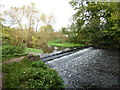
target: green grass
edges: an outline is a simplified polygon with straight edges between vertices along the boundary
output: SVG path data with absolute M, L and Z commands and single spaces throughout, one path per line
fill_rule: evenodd
M 87 46 L 84 44 L 79 44 L 67 43 L 54 43 L 50 42 L 46 44 L 48 44 L 48 45 L 61 47 L 74 47 L 83 46 Z
M 2 45 L 2 48 L 0 45 L 0 50 L 2 50 L 2 61 L 5 61 L 10 59 L 11 58 L 23 56 L 27 55 L 29 53 L 39 53 L 44 52 L 42 50 L 33 48 L 24 48 L 16 46 L 8 45 Z
M 42 50 L 33 48 L 25 48 L 25 53 L 39 53 L 44 52 Z
M 85 44 L 77 44 L 66 42 L 65 40 L 57 39 L 58 40 L 53 40 L 48 42 L 47 44 L 52 46 L 65 47 L 73 47 L 86 46 Z
M 64 87 L 63 82 L 60 76 L 58 76 L 58 73 L 54 70 L 48 67 L 44 64 L 45 63 L 39 60 L 40 61 L 30 61 L 30 60 L 26 58 L 19 62 L 16 62 L 8 64 L 3 64 L 2 71 L 5 74 L 3 82 L 4 86 L 4 88 L 47 88 L 45 89 L 52 88 L 62 88 Z

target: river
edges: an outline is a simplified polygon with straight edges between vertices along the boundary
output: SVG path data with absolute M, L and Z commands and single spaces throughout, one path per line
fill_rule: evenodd
M 58 47 L 52 46 L 45 44 L 43 44 L 39 46 L 39 50 L 40 49 L 45 53 L 50 53 L 59 51 L 67 49 L 67 48 L 62 47 Z
M 49 61 L 46 62 L 47 65 L 52 68 L 58 71 L 58 73 L 62 78 L 67 88 L 84 88 L 99 87 L 106 88 L 104 87 L 109 87 L 113 86 L 120 85 L 120 83 L 118 81 L 120 73 L 119 74 L 120 59 L 120 55 L 117 50 L 113 51 L 115 50 L 96 49 L 92 47 L 88 47 L 90 48 L 86 48 L 65 56 Z

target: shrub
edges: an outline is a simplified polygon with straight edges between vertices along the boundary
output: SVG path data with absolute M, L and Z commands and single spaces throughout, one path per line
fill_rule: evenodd
M 23 71 L 24 72 L 20 74 L 22 75 L 18 75 L 21 76 L 19 78 L 19 82 L 23 81 L 25 82 L 21 84 L 20 87 L 21 88 L 62 88 L 63 84 L 61 83 L 63 83 L 61 79 L 58 75 L 56 71 L 49 68 L 45 69 L 39 68 L 35 68 L 31 67 Z
M 10 45 L 4 45 L 2 48 L 2 57 L 11 56 L 18 56 L 20 54 L 24 53 L 24 48 L 20 47 L 18 47 Z
M 6 65 L 3 67 L 3 72 L 7 72 L 8 74 L 6 75 L 5 82 L 6 87 L 4 88 L 43 88 L 47 89 L 58 88 L 56 89 L 60 88 L 64 88 L 63 82 L 60 76 L 58 76 L 58 73 L 54 70 L 48 67 L 44 64 L 45 63 L 39 60 L 39 61 L 32 62 L 32 63 L 28 60 L 23 60 L 23 61 L 15 63 L 12 63 L 7 65 L 9 67 L 6 67 Z
M 47 68 L 44 62 L 40 61 L 35 61 L 37 62 L 33 62 L 31 66 L 37 68 L 42 67 L 43 68 Z

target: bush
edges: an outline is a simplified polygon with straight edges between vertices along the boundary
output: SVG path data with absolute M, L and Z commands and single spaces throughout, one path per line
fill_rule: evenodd
M 38 67 L 47 68 L 44 62 L 40 61 L 35 61 L 37 62 L 33 62 L 31 66 L 35 68 L 40 68 Z
M 20 47 L 18 47 L 10 45 L 4 45 L 2 48 L 2 57 L 11 56 L 17 56 L 23 53 L 24 53 L 24 48 Z
M 21 84 L 20 87 L 21 88 L 62 88 L 63 84 L 61 83 L 63 83 L 61 79 L 58 75 L 56 71 L 49 68 L 45 69 L 39 68 L 35 68 L 31 67 L 27 69 L 23 71 L 24 72 L 19 75 L 20 77 L 19 78 L 19 82 L 23 81 L 25 82 Z
M 7 72 L 8 74 L 6 76 L 5 81 L 5 85 L 6 87 L 4 88 L 43 88 L 47 89 L 58 88 L 64 88 L 63 82 L 61 78 L 62 77 L 59 77 L 57 72 L 54 70 L 48 67 L 44 64 L 45 63 L 39 60 L 39 61 L 32 62 L 32 63 L 28 60 L 23 60 L 23 61 L 15 63 L 12 63 L 7 65 L 9 67 L 6 67 L 6 65 L 3 67 L 3 72 Z

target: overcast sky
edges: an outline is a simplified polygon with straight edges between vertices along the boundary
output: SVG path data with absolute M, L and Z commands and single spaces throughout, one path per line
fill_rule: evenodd
M 63 26 L 67 26 L 70 22 L 69 20 L 71 16 L 72 16 L 74 12 L 70 5 L 69 6 L 69 1 L 71 0 L 0 0 L 0 4 L 1 4 L 5 5 L 4 9 L 8 9 L 12 6 L 21 7 L 19 6 L 26 5 L 30 5 L 31 2 L 35 3 L 38 9 L 44 13 L 48 15 L 52 15 L 51 14 L 55 17 L 56 23 L 52 26 L 56 29 L 59 29 Z

